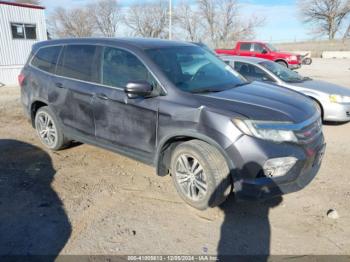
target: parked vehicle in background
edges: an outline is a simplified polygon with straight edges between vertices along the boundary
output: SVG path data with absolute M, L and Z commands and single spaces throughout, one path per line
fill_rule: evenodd
M 220 56 L 225 62 L 230 64 L 234 69 L 245 77 L 250 81 L 261 81 L 267 83 L 272 83 L 300 92 L 316 101 L 321 111 L 322 115 L 324 121 L 330 121 L 343 122 L 350 121 L 350 89 L 338 85 L 301 76 L 300 74 L 271 61 L 258 58 L 231 56 Z
M 307 54 L 301 56 L 302 62 L 302 64 L 307 65 L 311 65 L 312 63 L 312 59 L 313 58 L 309 57 L 309 53 L 305 53 Z
M 302 61 L 300 55 L 287 52 L 282 52 L 280 51 L 272 45 L 267 43 L 259 42 L 241 41 L 236 44 L 235 48 L 231 49 L 216 49 L 215 52 L 222 55 L 240 56 L 255 57 L 261 58 L 273 61 L 281 65 L 291 69 L 297 69 L 301 67 Z
M 119 39 L 86 38 L 47 41 L 34 45 L 32 53 L 20 76 L 21 100 L 27 116 L 33 124 L 42 143 L 49 149 L 58 150 L 64 147 L 70 139 L 95 145 L 118 152 L 155 166 L 159 175 L 171 174 L 178 193 L 190 206 L 200 209 L 218 205 L 224 201 L 233 188 L 237 198 L 263 199 L 299 190 L 308 184 L 319 170 L 325 148 L 320 116 L 312 101 L 304 96 L 283 88 L 256 82 L 250 83 L 216 56 L 193 44 L 155 39 Z

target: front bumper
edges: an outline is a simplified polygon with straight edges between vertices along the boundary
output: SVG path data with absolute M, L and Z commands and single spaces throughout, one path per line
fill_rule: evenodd
M 332 103 L 328 102 L 330 103 L 322 104 L 324 113 L 324 120 L 326 121 L 330 121 L 345 122 L 350 121 L 350 104 L 346 104 Z
M 262 200 L 301 190 L 313 180 L 320 168 L 325 148 L 323 135 L 320 135 L 312 144 L 303 146 L 289 143 L 283 143 L 279 144 L 261 140 L 252 137 L 244 136 L 233 145 L 227 149 L 227 153 L 233 157 L 234 164 L 237 168 L 233 170 L 234 190 L 237 199 L 244 200 Z M 293 156 L 297 158 L 297 162 L 289 172 L 283 176 L 270 178 L 265 176 L 263 170 L 263 165 L 268 159 L 288 156 Z
M 299 64 L 288 64 L 288 68 L 294 70 L 302 68 L 301 67 L 301 63 Z

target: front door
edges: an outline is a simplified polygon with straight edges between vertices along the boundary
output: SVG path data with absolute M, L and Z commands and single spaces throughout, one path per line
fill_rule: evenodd
M 156 91 L 157 85 L 152 75 L 139 59 L 134 55 L 127 51 L 121 49 L 110 47 L 105 47 L 103 51 L 102 72 L 102 85 L 93 100 L 96 138 L 104 143 L 113 144 L 123 147 L 127 150 L 137 150 L 143 153 L 150 153 L 154 151 L 155 147 L 157 131 L 157 121 L 158 101 L 158 97 L 148 98 L 144 98 L 128 99 L 124 91 L 125 87 L 129 81 L 136 81 L 143 80 L 147 81 L 153 85 Z

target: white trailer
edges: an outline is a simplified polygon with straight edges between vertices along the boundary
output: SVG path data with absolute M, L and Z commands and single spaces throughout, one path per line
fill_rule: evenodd
M 24 65 L 30 53 L 33 44 L 39 41 L 47 40 L 47 33 L 44 9 L 44 7 L 35 5 L 14 3 L 15 2 L 0 1 L 0 85 L 17 85 L 17 76 Z

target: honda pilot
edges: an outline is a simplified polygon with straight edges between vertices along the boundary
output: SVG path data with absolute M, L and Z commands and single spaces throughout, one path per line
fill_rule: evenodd
M 262 200 L 302 189 L 313 179 L 320 167 L 325 146 L 322 130 L 320 113 L 312 100 L 291 90 L 258 82 L 249 82 L 230 67 L 210 52 L 190 43 L 151 39 L 120 39 L 87 38 L 44 41 L 34 45 L 30 56 L 19 77 L 22 104 L 26 115 L 35 129 L 40 140 L 48 149 L 57 150 L 64 148 L 72 140 L 97 146 L 120 153 L 156 167 L 159 176 L 171 175 L 175 186 L 182 199 L 195 208 L 204 209 L 218 205 L 224 201 L 232 191 L 238 199 L 249 199 Z

